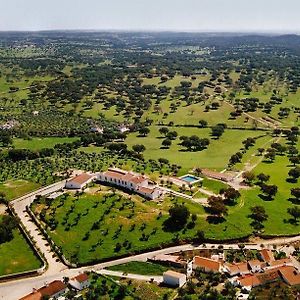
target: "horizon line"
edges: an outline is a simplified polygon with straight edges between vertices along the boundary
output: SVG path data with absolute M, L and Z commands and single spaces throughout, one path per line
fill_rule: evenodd
M 132 29 L 128 28 L 124 29 L 91 29 L 70 28 L 66 29 L 14 29 L 4 30 L 0 29 L 0 33 L 18 32 L 22 33 L 55 32 L 124 32 L 131 33 L 129 32 L 136 33 L 186 33 L 221 34 L 273 34 L 277 35 L 286 34 L 300 35 L 300 29 L 298 30 L 293 29 L 289 30 L 276 29 L 256 30 L 252 29 L 236 30 L 230 29 L 226 30 L 212 29 L 203 30 L 193 29 L 160 29 Z

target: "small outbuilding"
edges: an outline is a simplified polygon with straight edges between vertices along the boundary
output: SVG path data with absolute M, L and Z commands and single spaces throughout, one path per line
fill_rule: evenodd
M 95 176 L 87 173 L 83 173 L 77 176 L 76 176 L 68 181 L 67 182 L 65 186 L 66 189 L 81 189 L 94 180 Z
M 169 270 L 163 273 L 163 283 L 170 286 L 177 287 L 182 287 L 186 282 L 186 275 L 181 273 L 176 272 L 171 270 Z
M 75 277 L 70 279 L 69 283 L 73 289 L 80 291 L 89 287 L 90 283 L 88 275 L 85 273 L 81 273 L 83 274 L 80 274 Z

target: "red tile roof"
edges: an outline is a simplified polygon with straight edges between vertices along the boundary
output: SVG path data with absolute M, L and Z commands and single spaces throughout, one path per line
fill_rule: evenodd
M 209 270 L 219 271 L 219 269 L 221 265 L 221 263 L 217 261 L 208 258 L 197 256 L 195 256 L 194 259 L 194 263 L 197 267 L 202 268 L 211 269 Z
M 134 176 L 133 178 L 129 180 L 131 182 L 135 184 L 139 184 L 147 180 L 144 176 Z
M 264 261 L 269 263 L 270 262 L 275 261 L 275 259 L 272 251 L 268 249 L 264 249 L 260 251 L 260 253 Z
M 249 272 L 248 264 L 246 262 L 244 262 L 239 263 L 228 264 L 224 265 L 226 266 L 230 273 L 230 274 L 247 273 Z
M 250 287 L 248 286 L 253 287 L 258 286 L 262 283 L 261 282 L 257 276 L 255 275 L 247 275 L 249 276 L 239 277 L 238 280 L 239 282 L 242 287 Z
M 83 273 L 78 275 L 75 277 L 71 279 L 73 279 L 81 283 L 88 280 L 89 278 L 87 274 L 85 273 Z
M 102 173 L 104 174 L 102 175 L 110 177 L 117 179 L 122 179 L 124 176 L 125 175 L 119 172 L 113 171 L 106 171 Z
M 44 297 L 43 296 L 40 292 L 35 291 L 37 292 L 33 292 L 19 299 L 20 300 L 40 300 Z
M 152 188 L 144 187 L 140 186 L 139 188 L 138 186 L 138 191 L 139 191 L 146 194 L 152 194 L 154 192 L 155 188 L 156 187 Z
M 85 173 L 83 173 L 71 179 L 69 182 L 73 182 L 79 184 L 83 184 L 85 183 L 93 177 L 92 175 Z
M 262 268 L 263 267 L 266 265 L 265 263 L 258 260 L 252 260 L 248 261 L 248 263 L 251 269 L 252 268 L 256 267 L 258 266 Z
M 279 270 L 279 272 L 283 278 L 288 284 L 293 286 L 294 285 L 300 285 L 300 275 L 296 270 L 294 267 L 288 266 L 284 266 L 286 267 L 281 267 Z
M 61 291 L 62 291 L 68 287 L 61 281 L 57 280 L 55 280 L 47 285 L 42 287 L 36 291 L 33 292 L 19 299 L 22 300 L 39 300 L 43 299 L 44 296 L 48 296 L 50 297 Z
M 272 267 L 278 267 L 290 264 L 292 264 L 291 260 L 287 258 L 283 259 L 277 260 L 274 261 L 272 261 L 268 264 Z
M 61 281 L 60 280 L 56 280 L 50 283 L 46 286 L 43 287 L 38 290 L 43 296 L 51 296 L 65 289 L 66 289 L 67 286 Z

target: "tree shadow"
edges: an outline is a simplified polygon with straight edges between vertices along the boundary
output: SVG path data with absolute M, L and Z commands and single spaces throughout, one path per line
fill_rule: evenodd
M 227 220 L 223 217 L 215 216 L 207 216 L 207 218 L 206 219 L 209 224 L 219 224 L 224 222 L 225 221 Z
M 164 221 L 162 225 L 163 225 L 163 230 L 167 232 L 177 232 L 183 229 L 185 225 L 185 224 L 180 223 L 176 222 L 176 223 L 170 218 L 168 218 L 168 219 Z
M 300 203 L 300 199 L 294 198 L 290 198 L 287 200 L 296 205 L 299 205 Z
M 285 180 L 289 183 L 294 183 L 292 184 L 297 183 L 297 179 L 290 177 Z
M 268 201 L 273 201 L 274 199 L 273 198 L 263 194 L 259 194 L 258 196 L 263 200 L 266 201 L 270 202 Z
M 291 219 L 286 220 L 286 222 L 295 226 L 299 225 L 298 224 L 298 221 L 293 218 L 289 218 Z

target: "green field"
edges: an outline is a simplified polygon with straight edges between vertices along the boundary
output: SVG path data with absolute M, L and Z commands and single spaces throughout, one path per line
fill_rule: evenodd
M 45 148 L 53 148 L 55 145 L 60 144 L 67 143 L 71 143 L 77 140 L 78 140 L 78 138 L 60 137 L 51 137 L 47 138 L 34 138 L 27 140 L 17 138 L 13 140 L 13 144 L 15 148 L 20 149 L 29 149 L 35 151 L 35 150 L 39 150 Z
M 39 188 L 41 186 L 37 183 L 31 182 L 24 180 L 12 180 L 1 183 L 0 184 L 0 192 L 1 192 L 5 193 L 7 200 L 11 200 L 22 196 L 23 195 Z
M 136 274 L 145 275 L 161 275 L 169 269 L 168 267 L 153 263 L 143 262 L 129 262 L 129 263 L 113 266 L 108 268 L 109 270 L 118 271 L 126 273 Z
M 251 233 L 250 220 L 246 217 L 249 213 L 249 207 L 261 199 L 252 199 L 258 196 L 256 190 L 251 190 L 244 193 L 236 206 L 229 208 L 229 214 L 225 222 L 217 224 L 209 224 L 206 220 L 206 213 L 202 206 L 191 201 L 180 199 L 174 200 L 179 204 L 185 204 L 192 214 L 196 214 L 198 218 L 193 229 L 184 229 L 174 233 L 164 230 L 162 226 L 168 215 L 168 210 L 174 202 L 166 197 L 162 205 L 151 201 L 144 202 L 140 197 L 123 198 L 119 199 L 118 194 L 114 196 L 102 191 L 95 194 L 84 194 L 77 199 L 71 196 L 54 200 L 48 209 L 44 204 L 34 204 L 34 213 L 38 213 L 45 209 L 48 228 L 57 221 L 57 226 L 48 232 L 56 244 L 61 247 L 64 254 L 69 260 L 84 264 L 132 253 L 171 243 L 175 236 L 181 239 L 189 239 L 194 237 L 197 230 L 204 230 L 206 238 L 219 239 L 227 239 L 243 237 Z M 100 222 L 98 227 L 92 231 L 93 224 L 98 221 Z M 116 246 L 119 242 L 121 246 L 117 250 Z M 143 234 L 147 236 L 146 240 L 142 239 Z M 144 221 L 145 228 L 141 227 Z M 158 218 L 160 211 L 162 216 Z
M 196 152 L 185 152 L 183 147 L 179 145 L 180 141 L 179 136 L 185 135 L 187 136 L 196 135 L 202 138 L 210 138 L 210 128 L 205 129 L 181 127 L 175 128 L 170 128 L 170 131 L 177 131 L 179 137 L 174 141 L 169 149 L 161 149 L 161 144 L 163 139 L 159 132 L 159 127 L 152 126 L 150 134 L 146 137 L 138 137 L 138 134 L 130 134 L 125 141 L 128 146 L 131 147 L 135 144 L 142 144 L 147 148 L 143 155 L 147 159 L 153 159 L 166 158 L 173 164 L 177 164 L 183 167 L 182 168 L 179 174 L 185 174 L 191 169 L 198 167 L 203 168 L 209 168 L 219 170 L 223 170 L 227 165 L 232 154 L 236 153 L 242 146 L 242 141 L 249 137 L 254 137 L 262 135 L 262 132 L 242 130 L 244 131 L 234 130 L 226 130 L 222 137 L 218 140 L 211 139 L 208 148 L 202 151 Z
M 55 220 L 58 224 L 54 231 L 49 230 L 49 233 L 57 245 L 63 248 L 63 252 L 68 259 L 81 263 L 91 262 L 97 260 L 105 259 L 143 250 L 153 247 L 157 247 L 163 243 L 169 243 L 174 235 L 173 233 L 162 230 L 162 224 L 167 218 L 167 210 L 171 205 L 170 201 L 166 201 L 162 207 L 150 201 L 144 202 L 141 197 L 123 198 L 119 199 L 119 195 L 107 194 L 106 199 L 104 194 L 100 192 L 94 195 L 88 194 L 83 194 L 78 200 L 70 195 L 65 201 L 61 198 L 53 201 L 49 209 L 46 208 L 48 224 Z M 203 212 L 202 207 L 197 204 L 191 203 L 188 206 L 192 213 L 195 211 Z M 192 237 L 196 230 L 191 229 L 179 235 Z M 91 230 L 93 223 L 100 220 L 99 229 Z M 44 206 L 36 205 L 35 212 L 40 211 Z M 116 250 L 116 243 L 122 244 L 121 249 Z M 141 239 L 144 233 L 148 238 L 145 240 Z M 89 232 L 88 240 L 84 238 L 87 232 Z M 144 222 L 146 227 L 143 230 L 141 227 Z M 162 217 L 157 219 L 160 212 L 162 212 Z M 71 205 L 75 205 L 72 211 Z
M 0 244 L 0 255 L 1 259 L 0 268 L 0 275 L 6 275 L 26 271 L 33 270 L 41 267 L 41 263 L 35 255 L 21 234 L 18 230 L 14 230 L 14 237 L 12 241 Z

